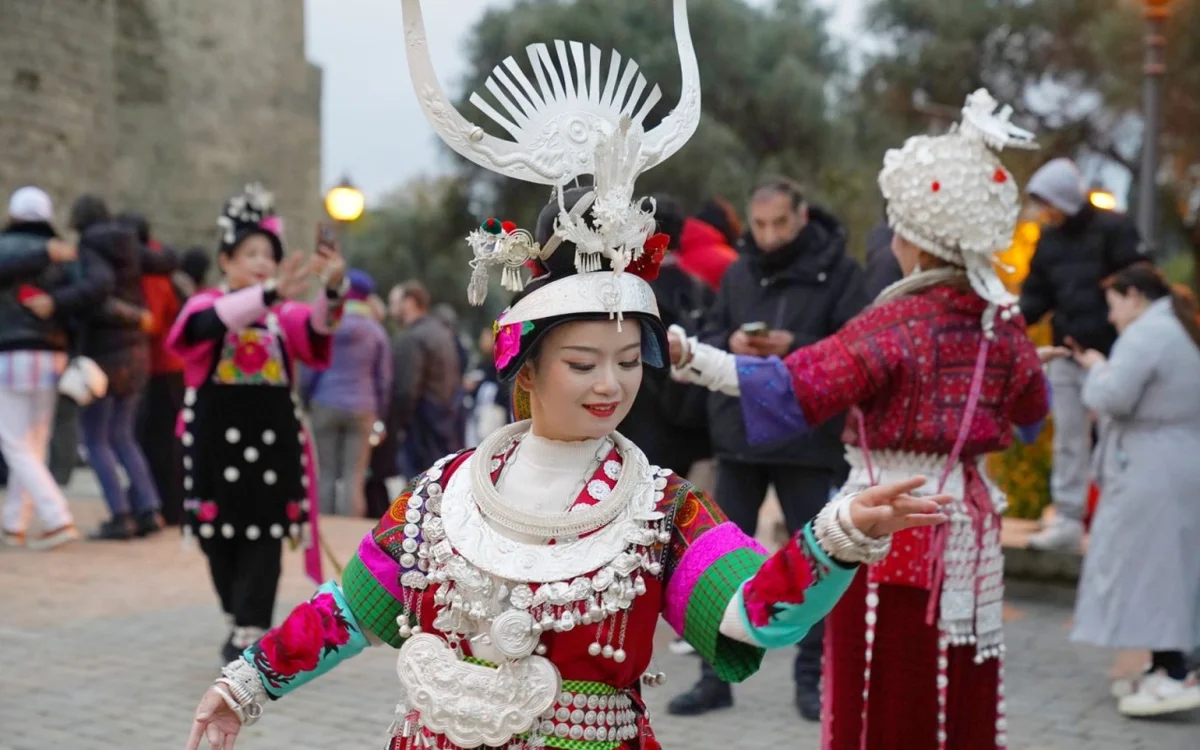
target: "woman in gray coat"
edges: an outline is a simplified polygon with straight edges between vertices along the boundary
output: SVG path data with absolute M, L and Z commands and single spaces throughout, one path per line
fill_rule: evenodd
M 1120 711 L 1129 716 L 1151 716 L 1200 708 L 1200 688 L 1195 675 L 1188 674 L 1184 656 L 1200 644 L 1200 323 L 1191 299 L 1174 293 L 1156 268 L 1144 263 L 1122 270 L 1106 285 L 1110 319 L 1120 333 L 1109 360 L 1096 351 L 1075 350 L 1076 360 L 1088 371 L 1082 393 L 1084 404 L 1099 415 L 1103 434 L 1094 459 L 1102 492 L 1078 596 L 1071 640 L 1110 648 L 1150 650 L 1154 658 L 1148 671 L 1120 701 Z

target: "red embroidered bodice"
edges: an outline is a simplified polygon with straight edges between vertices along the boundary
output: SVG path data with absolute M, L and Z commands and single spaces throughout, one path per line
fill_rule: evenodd
M 970 290 L 941 286 L 868 309 L 831 337 L 795 352 L 783 361 L 792 375 L 793 388 L 809 425 L 817 425 L 857 404 L 863 413 L 867 442 L 872 451 L 889 450 L 944 455 L 950 454 L 958 434 L 982 337 L 980 318 L 987 304 Z M 1048 412 L 1048 393 L 1036 349 L 1026 333 L 1024 320 L 1017 316 L 1011 321 L 996 320 L 995 338 L 988 354 L 978 406 L 961 456 L 965 459 L 1004 449 L 1012 442 L 1012 426 L 1036 425 Z

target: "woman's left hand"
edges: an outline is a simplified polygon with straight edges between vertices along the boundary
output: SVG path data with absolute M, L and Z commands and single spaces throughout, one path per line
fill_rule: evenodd
M 1073 356 L 1073 352 L 1070 348 L 1063 346 L 1045 346 L 1037 348 L 1037 353 L 1041 364 L 1043 365 L 1056 360 L 1069 358 Z
M 345 272 L 345 261 L 337 247 L 330 245 L 323 244 L 318 246 L 313 261 L 313 273 L 324 281 L 326 288 L 333 290 L 338 289 L 342 284 Z
M 881 538 L 905 529 L 937 525 L 947 521 L 948 517 L 941 508 L 952 501 L 951 496 L 945 494 L 926 497 L 914 497 L 908 493 L 926 484 L 926 478 L 918 476 L 899 482 L 871 487 L 855 497 L 851 503 L 849 511 L 851 521 L 858 530 L 868 537 Z
M 671 325 L 668 330 L 668 339 L 670 360 L 670 364 L 675 367 L 679 367 L 687 353 L 687 339 L 686 332 L 679 325 Z
M 1107 362 L 1106 357 L 1098 351 L 1091 349 L 1077 352 L 1073 355 L 1077 363 L 1086 370 L 1089 370 L 1096 366 Z

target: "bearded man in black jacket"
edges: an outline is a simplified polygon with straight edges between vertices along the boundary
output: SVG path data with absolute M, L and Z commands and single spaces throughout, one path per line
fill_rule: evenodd
M 830 213 L 807 202 L 802 189 L 791 179 L 775 177 L 762 181 L 751 194 L 748 210 L 750 232 L 742 241 L 742 253 L 724 274 L 715 304 L 706 317 L 700 340 L 739 355 L 782 357 L 833 334 L 869 303 L 863 270 L 846 252 L 846 231 Z M 719 465 L 714 499 L 730 519 L 749 535 L 755 535 L 758 516 L 769 486 L 775 487 L 789 534 L 796 533 L 821 510 L 846 472 L 841 439 L 843 419 L 831 420 L 805 436 L 761 445 L 748 444 L 739 400 L 713 392 L 708 395 L 709 431 Z M 796 705 L 803 717 L 814 722 L 820 718 L 820 683 L 823 625 L 816 625 L 800 645 L 795 664 Z M 699 682 L 688 692 L 676 697 L 667 708 L 674 715 L 693 715 L 732 705 L 732 690 L 705 663 Z

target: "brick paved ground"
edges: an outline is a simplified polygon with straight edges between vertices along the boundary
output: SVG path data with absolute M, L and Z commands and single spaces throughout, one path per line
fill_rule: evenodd
M 213 677 L 224 632 L 199 552 L 183 550 L 176 538 L 126 544 L 81 544 L 49 554 L 0 549 L 0 744 L 0 750 L 90 750 L 182 748 L 197 699 Z M 1009 701 L 1012 747 L 1024 750 L 1200 750 L 1200 716 L 1178 721 L 1128 722 L 1117 715 L 1107 694 L 1108 655 L 1065 643 L 1071 593 L 1064 589 L 1016 587 L 1009 627 Z M 390 722 L 396 681 L 392 652 L 373 649 L 281 702 L 237 744 L 243 750 L 368 750 L 382 747 L 381 733 Z M 818 731 L 798 718 L 791 705 L 790 654 L 768 659 L 761 673 L 737 689 L 737 707 L 708 717 L 681 721 L 656 711 L 657 728 L 665 747 L 818 748 Z M 659 663 L 671 680 L 649 697 L 656 710 L 695 677 L 694 659 L 672 655 L 663 647 Z M 287 555 L 281 606 L 290 606 L 310 592 L 296 555 Z M 333 520 L 325 530 L 338 555 L 347 555 L 368 524 Z M 90 525 L 103 515 L 101 504 L 76 487 L 74 507 L 81 524 Z

